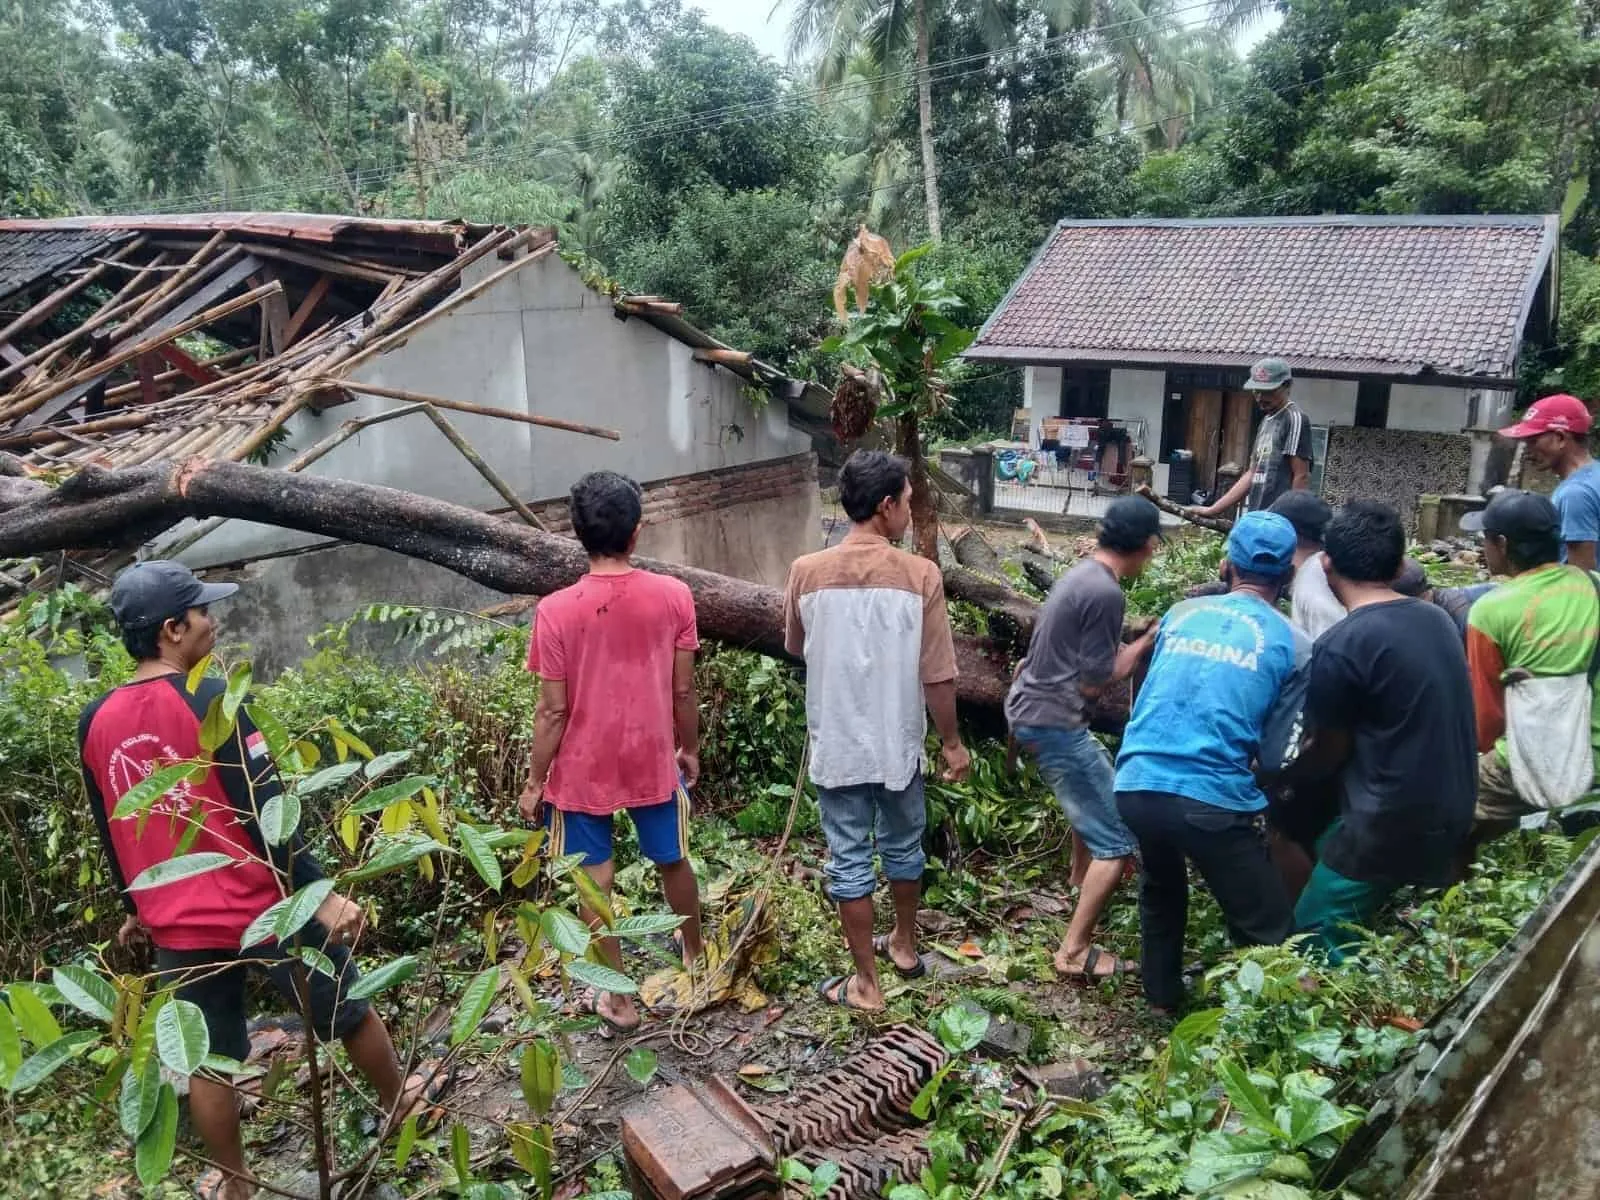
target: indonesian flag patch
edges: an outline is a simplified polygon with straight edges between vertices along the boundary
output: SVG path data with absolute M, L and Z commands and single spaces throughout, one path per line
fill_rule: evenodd
M 254 731 L 247 736 L 246 745 L 249 755 L 253 759 L 263 758 L 268 755 L 268 748 L 263 734 L 259 731 Z

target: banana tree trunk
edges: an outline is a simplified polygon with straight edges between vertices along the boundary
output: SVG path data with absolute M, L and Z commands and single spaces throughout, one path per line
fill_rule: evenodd
M 935 242 L 942 240 L 942 221 L 933 136 L 930 59 L 930 35 L 927 0 L 915 0 L 916 39 L 916 61 L 921 152 L 928 227 L 931 240 Z
M 939 560 L 938 547 L 938 518 L 930 479 L 920 441 L 919 416 L 913 411 L 902 414 L 897 423 L 896 453 L 907 460 L 910 465 L 911 496 L 910 501 L 915 549 L 918 554 L 937 564 Z

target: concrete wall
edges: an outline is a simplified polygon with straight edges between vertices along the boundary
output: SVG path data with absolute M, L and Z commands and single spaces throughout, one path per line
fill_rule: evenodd
M 1143 421 L 1143 440 L 1141 451 L 1154 462 L 1153 489 L 1164 496 L 1167 486 L 1168 465 L 1160 460 L 1163 431 L 1163 409 L 1165 389 L 1165 371 L 1112 369 L 1111 373 L 1108 415 L 1113 419 Z
M 1468 424 L 1470 390 L 1461 388 L 1404 384 L 1391 385 L 1388 424 L 1388 428 L 1441 433 L 1460 433 Z
M 742 393 L 745 381 L 725 370 L 694 362 L 692 349 L 638 319 L 619 321 L 609 299 L 586 288 L 574 269 L 550 254 L 500 282 L 461 308 L 421 326 L 407 342 L 355 369 L 357 380 L 619 430 L 622 440 L 615 442 L 488 417 L 450 414 L 450 420 L 522 498 L 561 496 L 584 472 L 608 467 L 647 482 L 781 458 L 809 450 L 807 435 L 790 427 L 784 405 L 773 402 L 758 410 Z M 366 430 L 307 469 L 312 473 L 397 487 L 481 509 L 501 508 L 504 503 L 425 418 L 409 416 Z M 229 522 L 182 555 L 194 567 L 245 560 L 317 544 L 315 537 L 245 522 Z M 331 434 L 350 418 L 395 408 L 395 401 L 363 397 L 321 413 L 301 412 L 287 424 L 288 440 L 272 460 L 282 463 Z M 466 285 L 505 265 L 492 256 L 467 272 Z
M 1314 425 L 1354 425 L 1357 405 L 1358 382 L 1350 380 L 1300 377 L 1294 380 L 1291 390 L 1292 399 L 1306 414 Z
M 1024 406 L 1028 409 L 1031 426 L 1030 444 L 1036 446 L 1041 438 L 1040 425 L 1043 419 L 1059 416 L 1063 378 L 1062 367 L 1027 366 L 1024 373 Z
M 231 578 L 244 585 L 239 597 L 220 610 L 225 648 L 249 655 L 258 677 L 271 677 L 306 658 L 311 636 L 372 604 L 386 602 L 477 611 L 509 598 L 440 567 L 370 546 L 326 544 L 255 561 L 212 578 Z M 781 588 L 794 554 L 822 548 L 821 504 L 814 459 L 808 454 L 776 462 L 674 479 L 645 489 L 645 524 L 639 544 L 640 555 L 687 563 Z M 352 639 L 356 647 L 399 662 L 409 658 L 406 648 L 394 646 L 392 630 L 358 626 Z M 554 533 L 570 533 L 565 500 L 551 500 L 533 507 Z

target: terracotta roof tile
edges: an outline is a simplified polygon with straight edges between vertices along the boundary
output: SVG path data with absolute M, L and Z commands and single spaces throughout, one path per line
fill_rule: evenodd
M 1102 361 L 1244 364 L 1266 355 L 1282 356 L 1301 369 L 1400 374 L 1423 373 L 1501 379 L 1511 377 L 1534 290 L 1555 248 L 1554 218 L 1513 216 L 1478 218 L 1312 218 L 1205 221 L 1063 222 L 981 333 L 968 356 L 979 360 Z

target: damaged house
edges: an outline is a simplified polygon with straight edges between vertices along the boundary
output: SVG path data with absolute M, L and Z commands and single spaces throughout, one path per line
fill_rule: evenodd
M 11 471 L 62 479 L 86 465 L 125 468 L 162 459 L 227 459 L 393 487 L 566 533 L 565 491 L 586 471 L 612 468 L 642 481 L 647 519 L 640 552 L 760 583 L 781 585 L 791 559 L 819 544 L 820 504 L 811 439 L 790 407 L 817 403 L 801 382 L 708 336 L 683 320 L 680 306 L 657 298 L 616 295 L 592 284 L 557 254 L 553 231 L 299 214 L 250 213 L 0 221 L 0 448 Z M 142 555 L 176 557 L 197 569 L 228 570 L 249 581 L 251 602 L 228 614 L 229 639 L 248 643 L 260 669 L 273 672 L 302 658 L 309 632 L 384 599 L 474 609 L 503 598 L 444 569 L 374 547 L 340 544 L 278 527 L 216 519 L 149 531 Z M 0 565 L 0 593 L 47 587 L 62 578 L 101 584 L 132 552 L 127 548 Z

